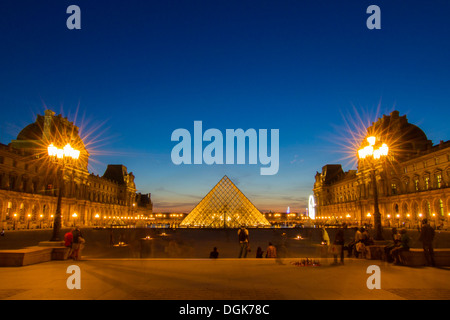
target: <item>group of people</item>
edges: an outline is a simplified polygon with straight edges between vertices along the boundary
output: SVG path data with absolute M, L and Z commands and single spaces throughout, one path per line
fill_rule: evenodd
M 344 248 L 345 240 L 344 233 L 343 229 L 341 229 L 337 230 L 333 243 L 331 243 L 328 233 L 325 228 L 326 227 L 322 227 L 322 244 L 328 245 L 330 253 L 334 256 L 334 264 L 344 264 Z M 351 243 L 348 245 L 350 246 L 353 244 Z M 338 262 L 338 258 L 339 256 L 340 260 Z M 360 232 L 359 230 L 356 232 Z
M 398 232 L 396 228 L 392 228 L 392 243 L 385 247 L 386 260 L 395 264 L 405 264 L 401 257 L 401 252 L 405 251 L 409 251 L 411 244 L 411 238 L 407 235 L 406 229 L 402 229 Z M 423 246 L 425 257 L 427 265 L 435 267 L 435 263 L 433 246 L 433 242 L 435 234 L 434 230 L 429 224 L 427 219 L 424 219 L 421 226 L 419 238 L 419 241 L 421 241 Z
M 249 235 L 248 228 L 247 230 L 244 226 L 240 226 L 242 227 L 238 230 L 238 238 L 240 246 L 240 249 L 239 258 L 246 258 L 248 253 L 248 252 L 252 251 L 250 250 L 249 239 Z M 270 242 L 269 242 L 265 252 L 266 252 L 265 257 L 268 258 L 277 258 L 277 248 Z M 258 247 L 256 253 L 256 258 L 263 258 L 264 256 L 264 252 L 261 247 Z
M 373 238 L 370 235 L 366 228 L 362 227 L 361 228 L 357 228 L 355 234 L 353 241 L 352 241 L 347 245 L 348 257 L 354 256 L 358 258 L 360 255 L 364 258 L 366 251 L 366 247 L 370 245 L 374 244 Z
M 64 235 L 64 241 L 65 247 L 69 249 L 68 252 L 68 258 L 71 259 L 76 260 L 80 260 L 81 256 L 81 252 L 84 246 L 85 240 L 82 235 L 80 228 L 78 226 L 74 228 L 73 228 L 68 232 Z
M 384 247 L 386 261 L 399 265 L 405 264 L 402 258 L 402 252 L 410 250 L 412 241 L 406 230 L 404 228 L 399 231 L 395 228 L 392 228 L 392 242 Z M 355 257 L 361 256 L 364 257 L 366 252 L 366 247 L 374 244 L 373 239 L 365 228 L 358 228 L 355 233 L 355 237 L 346 247 L 348 251 L 348 258 L 355 254 Z M 422 242 L 427 265 L 435 266 L 433 243 L 435 232 L 426 219 L 423 219 L 420 231 L 419 241 Z M 342 228 L 336 232 L 334 243 L 330 247 L 334 256 L 334 262 L 337 263 L 337 258 L 340 254 L 340 262 L 344 263 L 344 234 Z M 329 237 L 324 227 L 323 230 L 323 241 L 330 245 Z
M 334 240 L 331 244 L 330 238 L 325 228 L 322 228 L 322 243 L 327 245 L 334 256 L 334 264 L 344 263 L 344 252 L 346 248 L 348 252 L 347 257 L 353 256 L 358 257 L 360 256 L 365 257 L 366 247 L 374 244 L 374 241 L 365 227 L 356 228 L 354 239 L 345 246 L 344 229 L 337 230 Z M 384 248 L 387 261 L 397 264 L 403 264 L 401 252 L 410 250 L 411 244 L 411 239 L 404 228 L 399 231 L 394 227 L 392 230 L 392 243 L 388 245 Z M 427 219 L 423 219 L 419 240 L 422 242 L 425 256 L 428 265 L 435 266 L 435 261 L 434 257 L 433 244 L 435 233 L 434 229 L 429 225 Z M 249 232 L 245 227 L 241 227 L 238 231 L 238 239 L 240 247 L 239 258 L 246 258 L 250 251 L 249 236 Z M 265 252 L 258 246 L 256 253 L 256 258 L 277 258 L 277 249 L 270 241 Z M 219 254 L 216 247 L 211 253 L 209 258 L 218 258 Z
M 242 226 L 238 231 L 238 239 L 240 247 L 239 258 L 246 258 L 249 252 L 251 252 L 249 238 L 249 231 L 244 227 L 246 226 Z M 256 253 L 256 258 L 277 258 L 277 248 L 270 242 L 269 242 L 265 252 L 261 247 L 258 247 Z M 209 258 L 219 258 L 219 253 L 217 247 L 214 247 L 210 254 Z

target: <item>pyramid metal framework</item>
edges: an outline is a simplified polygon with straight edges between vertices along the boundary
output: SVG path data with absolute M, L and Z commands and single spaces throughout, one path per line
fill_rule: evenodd
M 272 226 L 264 216 L 236 186 L 227 176 L 224 176 L 200 202 L 186 217 L 181 223 L 181 227 L 195 227 L 218 228 L 238 228 L 243 225 L 250 227 L 265 227 Z

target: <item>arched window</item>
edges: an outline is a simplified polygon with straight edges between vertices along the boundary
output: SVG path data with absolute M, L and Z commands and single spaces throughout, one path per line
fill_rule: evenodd
M 438 214 L 442 217 L 444 217 L 444 204 L 442 200 L 443 199 L 439 199 L 439 201 Z
M 430 218 L 431 216 L 431 206 L 429 201 L 425 200 L 424 204 L 424 208 L 422 209 L 424 209 L 425 217 Z

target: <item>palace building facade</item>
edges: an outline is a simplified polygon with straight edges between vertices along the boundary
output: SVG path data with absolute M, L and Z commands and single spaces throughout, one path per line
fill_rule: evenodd
M 83 226 L 134 224 L 152 213 L 152 203 L 150 194 L 137 193 L 133 175 L 124 165 L 108 165 L 102 177 L 88 172 L 89 153 L 78 133 L 80 129 L 67 119 L 47 109 L 44 115 L 38 115 L 35 122 L 27 126 L 18 134 L 17 139 L 6 145 L 0 143 L 0 227 L 7 229 L 38 228 L 51 227 L 56 210 L 58 197 L 61 189 L 61 204 L 62 226 L 84 225 Z M 57 149 L 62 149 L 68 145 L 79 152 L 76 158 L 64 158 L 63 152 L 57 156 L 49 156 L 49 145 Z
M 378 194 L 378 204 L 383 226 L 409 227 L 413 228 L 417 227 L 423 218 L 427 218 L 434 227 L 448 229 L 450 214 L 450 141 L 442 142 L 434 146 L 420 128 L 408 122 L 406 116 L 400 116 L 398 111 L 394 111 L 389 116 L 385 115 L 367 129 L 367 135 L 360 145 L 363 145 L 368 137 L 374 137 L 379 141 L 385 142 L 389 147 L 388 156 L 370 163 L 359 158 L 357 170 L 351 170 L 344 172 L 340 164 L 327 164 L 315 176 L 314 191 L 316 219 L 323 221 L 329 220 L 361 225 L 366 224 L 373 224 L 374 204 L 374 183 Z

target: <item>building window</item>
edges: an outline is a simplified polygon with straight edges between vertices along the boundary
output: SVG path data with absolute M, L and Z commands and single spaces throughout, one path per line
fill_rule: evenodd
M 439 174 L 437 175 L 436 176 L 437 188 L 441 188 L 442 186 L 442 176 L 443 175 Z
M 413 164 L 413 171 L 416 171 L 417 167 L 416 164 Z
M 407 167 L 404 167 L 403 170 L 406 175 L 407 172 Z
M 5 218 L 6 220 L 10 220 L 11 218 L 12 203 L 10 202 L 8 202 L 7 205 L 6 215 Z
M 419 180 L 417 179 L 414 180 L 415 191 L 419 191 Z
M 391 193 L 392 195 L 396 195 L 397 193 L 397 185 L 394 183 L 392 183 L 391 186 Z
M 426 201 L 426 217 L 430 217 L 431 215 L 431 206 L 429 201 Z
M 429 177 L 425 177 L 425 189 L 428 190 L 429 190 L 429 182 L 430 178 Z
M 437 156 L 435 159 L 435 164 L 438 165 L 439 163 L 439 159 Z
M 439 203 L 439 214 L 442 216 L 440 217 L 444 217 L 444 209 L 443 202 L 440 198 Z

